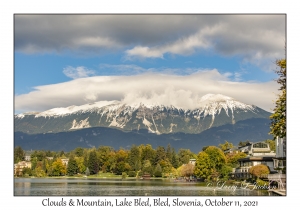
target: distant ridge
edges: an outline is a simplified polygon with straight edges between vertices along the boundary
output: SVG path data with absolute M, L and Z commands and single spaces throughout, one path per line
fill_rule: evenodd
M 229 124 L 208 129 L 199 134 L 174 133 L 157 135 L 149 132 L 144 129 L 125 132 L 117 129 L 101 127 L 93 128 L 89 128 L 71 131 L 57 133 L 35 134 L 28 134 L 21 132 L 15 132 L 14 137 L 14 146 L 20 146 L 26 150 L 33 150 L 70 151 L 78 147 L 89 148 L 96 147 L 96 148 L 102 145 L 114 147 L 114 149 L 118 149 L 122 147 L 128 150 L 133 144 L 137 145 L 144 144 L 151 144 L 153 148 L 157 148 L 157 146 L 166 146 L 169 144 L 177 150 L 181 148 L 189 149 L 193 152 L 198 153 L 204 146 L 213 145 L 217 146 L 226 140 L 236 145 L 241 141 L 245 141 L 248 140 L 253 142 L 260 141 L 272 138 L 272 136 L 268 136 L 270 119 L 253 118 L 237 122 L 235 125 Z

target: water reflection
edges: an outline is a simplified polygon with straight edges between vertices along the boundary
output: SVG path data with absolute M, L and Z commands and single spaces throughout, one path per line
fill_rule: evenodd
M 26 181 L 22 182 L 19 182 L 15 183 L 14 190 L 15 188 L 15 193 L 16 195 L 16 191 L 17 189 L 17 194 L 26 195 L 30 195 L 31 182 L 29 181 L 24 180 Z
M 58 179 L 46 178 L 42 179 L 36 178 L 32 179 L 28 178 L 27 179 L 15 178 L 14 193 L 16 195 L 50 196 L 126 196 L 199 196 L 267 196 L 269 195 L 267 191 L 263 191 L 246 189 L 236 189 L 235 191 L 227 189 L 215 189 L 206 186 L 206 183 L 196 182 L 198 183 L 175 182 L 167 180 L 131 180 L 93 179 L 72 179 L 56 178 Z

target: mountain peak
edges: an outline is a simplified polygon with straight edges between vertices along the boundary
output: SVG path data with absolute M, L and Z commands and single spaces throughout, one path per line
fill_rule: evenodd
M 78 113 L 83 113 L 96 111 L 103 110 L 107 110 L 110 112 L 114 112 L 123 108 L 127 109 L 128 111 L 132 112 L 141 108 L 152 109 L 157 109 L 164 110 L 162 109 L 173 110 L 181 110 L 185 112 L 190 111 L 196 110 L 200 110 L 206 116 L 207 114 L 212 115 L 224 109 L 227 113 L 229 109 L 232 111 L 238 108 L 238 109 L 253 110 L 255 106 L 245 104 L 234 99 L 234 98 L 220 94 L 213 94 L 209 93 L 201 97 L 196 104 L 194 109 L 190 109 L 176 106 L 171 104 L 167 105 L 163 104 L 159 104 L 158 102 L 148 103 L 141 102 L 137 103 L 124 103 L 121 101 L 114 100 L 112 101 L 100 101 L 77 106 L 75 105 L 70 106 L 66 107 L 60 107 L 54 108 L 41 112 L 31 112 L 19 114 L 18 113 L 17 117 L 21 118 L 25 115 L 35 115 L 35 117 L 42 117 L 61 116 L 73 114 Z
M 225 95 L 219 94 L 205 94 L 195 105 L 196 108 L 191 109 L 183 108 L 170 104 L 161 104 L 157 102 L 149 103 L 124 103 L 120 101 L 101 101 L 78 106 L 74 106 L 55 108 L 39 113 L 28 113 L 16 115 L 15 119 L 16 125 L 16 130 L 32 133 L 39 132 L 56 132 L 67 131 L 92 127 L 110 127 L 128 131 L 146 129 L 150 132 L 156 134 L 181 132 L 188 133 L 200 133 L 207 129 L 227 124 L 234 124 L 238 121 L 253 118 L 269 118 L 269 113 L 255 106 L 245 104 Z
M 232 98 L 221 94 L 209 94 L 211 93 L 207 94 L 201 97 L 200 102 L 211 101 L 223 101 L 232 100 L 236 100 Z

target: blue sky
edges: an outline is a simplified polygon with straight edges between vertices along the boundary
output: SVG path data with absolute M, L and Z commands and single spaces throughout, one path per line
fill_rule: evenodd
M 165 101 L 167 97 L 176 104 L 185 100 L 198 98 L 208 93 L 218 93 L 230 96 L 245 103 L 254 104 L 269 111 L 273 108 L 278 86 L 274 80 L 278 77 L 274 72 L 276 59 L 284 58 L 285 34 L 285 15 L 15 15 L 14 36 L 14 74 L 15 112 L 40 111 L 56 107 L 77 105 L 104 100 L 122 100 L 127 101 L 134 96 L 136 100 L 144 98 Z M 182 98 L 182 90 L 188 98 Z M 185 106 L 190 107 L 190 103 Z

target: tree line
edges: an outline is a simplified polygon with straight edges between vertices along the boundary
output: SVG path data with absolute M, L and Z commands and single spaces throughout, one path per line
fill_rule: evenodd
M 51 151 L 37 150 L 31 153 L 31 169 L 25 172 L 31 175 L 39 177 L 42 176 L 57 176 L 66 175 L 87 174 L 91 175 L 99 173 L 100 171 L 105 173 L 108 172 L 120 175 L 124 172 L 132 176 L 147 174 L 158 176 L 168 176 L 172 173 L 172 169 L 176 169 L 180 166 L 188 163 L 190 159 L 196 158 L 196 155 L 188 149 L 180 149 L 177 153 L 174 148 L 169 145 L 167 147 L 159 146 L 154 150 L 150 144 L 145 145 L 143 144 L 138 146 L 134 145 L 128 150 L 121 148 L 119 150 L 115 150 L 111 147 L 107 146 L 100 146 L 97 148 L 83 148 L 79 147 L 69 152 L 55 152 Z M 25 159 L 25 153 L 20 146 L 15 148 L 14 155 L 14 162 L 17 163 Z M 68 163 L 66 167 L 61 160 L 67 158 L 68 158 Z
M 59 151 L 61 152 L 38 150 L 31 152 L 31 168 L 27 168 L 23 170 L 23 175 L 39 177 L 50 176 L 63 176 L 65 175 L 72 176 L 80 174 L 83 175 L 94 175 L 100 173 L 112 173 L 118 175 L 125 174 L 131 177 L 141 176 L 146 174 L 157 177 L 188 177 L 193 176 L 205 179 L 214 179 L 217 177 L 228 179 L 232 169 L 238 167 L 238 159 L 245 157 L 247 156 L 242 152 L 232 153 L 224 153 L 224 151 L 233 147 L 233 144 L 226 141 L 218 146 L 209 146 L 205 147 L 197 154 L 192 152 L 188 149 L 179 149 L 177 153 L 170 143 L 167 147 L 159 146 L 155 149 L 149 144 L 134 145 L 129 149 L 120 148 L 118 151 L 108 146 L 100 146 L 97 148 L 83 148 L 79 147 L 69 152 Z M 14 159 L 15 163 L 25 159 L 25 153 L 20 146 L 15 148 Z M 63 164 L 63 159 L 68 159 L 68 165 Z M 190 163 L 190 159 L 195 159 L 195 164 Z

